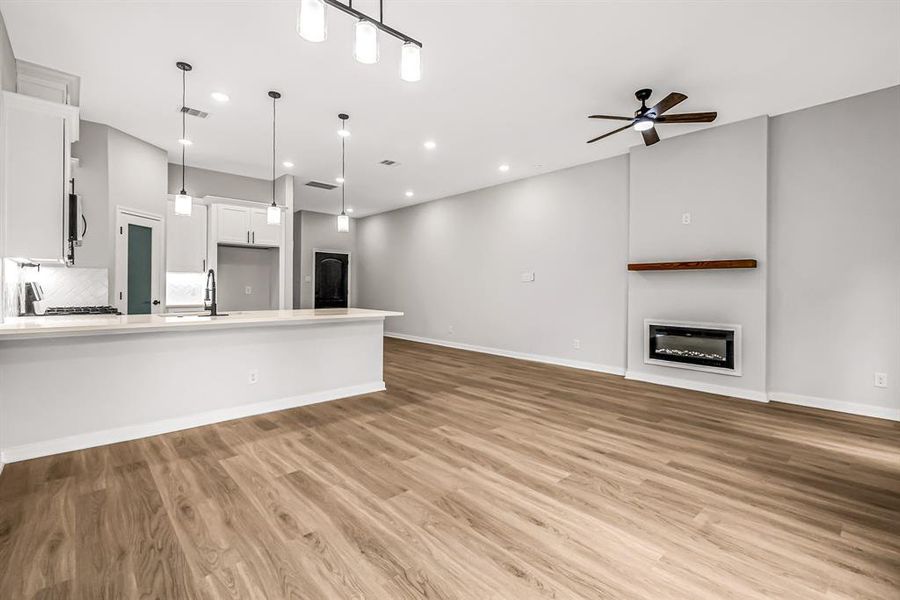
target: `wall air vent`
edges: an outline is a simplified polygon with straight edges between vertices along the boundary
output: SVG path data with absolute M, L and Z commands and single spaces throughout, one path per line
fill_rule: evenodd
M 188 116 L 197 117 L 202 119 L 206 119 L 209 115 L 209 113 L 201 110 L 190 107 L 184 106 L 186 107 L 178 106 L 176 109 L 178 113 L 182 112 L 186 113 Z
M 333 190 L 339 186 L 328 183 L 312 180 L 314 181 L 308 181 L 305 185 L 310 187 L 327 190 Z
M 400 163 L 396 161 L 395 161 L 387 159 L 380 161 L 379 165 L 380 164 L 386 166 L 398 166 Z

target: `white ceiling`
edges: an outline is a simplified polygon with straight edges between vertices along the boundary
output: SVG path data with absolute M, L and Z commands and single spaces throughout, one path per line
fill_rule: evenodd
M 82 76 L 82 118 L 107 123 L 168 150 L 173 163 L 179 160 L 181 74 L 174 62 L 184 59 L 195 66 L 188 79 L 188 104 L 211 112 L 208 121 L 189 120 L 189 165 L 265 178 L 270 177 L 270 88 L 285 94 L 279 105 L 279 161 L 291 159 L 298 178 L 333 181 L 340 167 L 337 112 L 348 111 L 353 135 L 348 143 L 348 199 L 357 217 L 619 154 L 641 140 L 630 130 L 589 146 L 585 141 L 617 125 L 585 119 L 591 113 L 630 115 L 637 106 L 632 93 L 641 86 L 654 88 L 654 101 L 673 89 L 691 96 L 676 111 L 719 110 L 718 125 L 763 114 L 773 115 L 900 84 L 900 2 L 654 2 L 385 0 L 385 22 L 424 42 L 424 81 L 413 85 L 399 79 L 399 41 L 381 35 L 381 63 L 370 67 L 353 61 L 351 17 L 329 9 L 329 39 L 323 44 L 309 44 L 294 32 L 298 1 L 82 1 L 0 0 L 16 57 Z M 336 213 L 340 194 L 302 187 L 300 207 Z M 702 127 L 695 125 L 670 125 L 658 128 L 663 139 Z M 222 106 L 209 98 L 212 91 L 228 92 L 232 101 Z M 357 0 L 354 6 L 373 15 L 378 2 Z M 422 147 L 425 139 L 434 139 L 439 147 L 430 153 Z M 381 159 L 398 160 L 398 167 L 379 166 Z M 497 172 L 501 162 L 512 165 L 508 174 Z

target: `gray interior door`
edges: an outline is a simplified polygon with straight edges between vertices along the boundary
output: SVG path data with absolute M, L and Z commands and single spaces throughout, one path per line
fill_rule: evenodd
M 345 253 L 316 252 L 314 258 L 315 280 L 315 287 L 314 308 L 347 308 L 349 304 L 349 255 Z
M 133 224 L 128 224 L 127 271 L 127 314 L 150 314 L 152 297 L 152 228 Z

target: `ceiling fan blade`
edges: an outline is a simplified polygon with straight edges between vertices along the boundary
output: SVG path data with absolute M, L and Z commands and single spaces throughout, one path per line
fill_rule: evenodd
M 629 124 L 617 129 L 590 140 L 586 143 L 592 143 L 605 138 L 614 134 L 622 131 L 632 126 L 630 122 Z
M 667 115 L 656 118 L 656 122 L 669 123 L 700 123 L 711 122 L 715 120 L 717 116 L 717 112 L 700 112 L 696 113 L 687 113 Z
M 648 110 L 653 113 L 658 117 L 673 107 L 687 99 L 687 95 L 677 92 L 672 92 L 655 105 Z
M 660 141 L 660 139 L 654 127 L 641 132 L 645 145 L 648 146 L 652 145 Z
M 633 117 L 612 116 L 608 115 L 591 115 L 587 118 L 596 119 L 606 119 L 613 120 L 632 121 Z

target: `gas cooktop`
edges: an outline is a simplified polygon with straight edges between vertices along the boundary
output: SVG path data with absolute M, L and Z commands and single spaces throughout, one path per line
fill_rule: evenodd
M 49 307 L 44 314 L 46 316 L 59 316 L 82 315 L 122 315 L 114 306 L 80 306 L 76 307 Z

